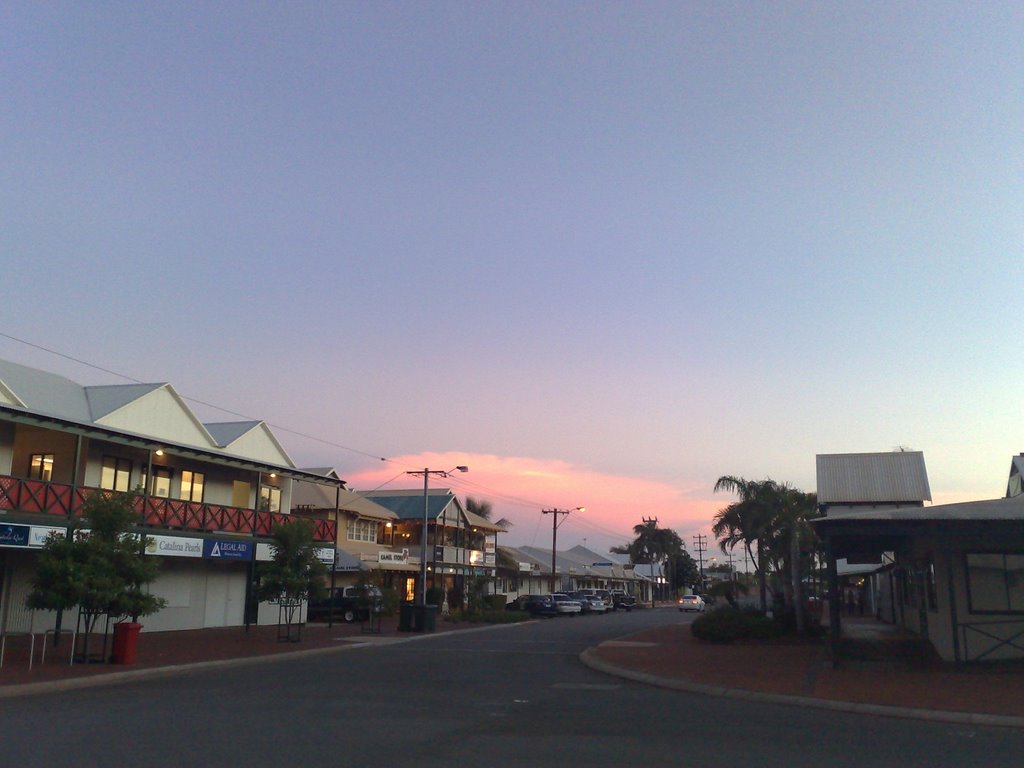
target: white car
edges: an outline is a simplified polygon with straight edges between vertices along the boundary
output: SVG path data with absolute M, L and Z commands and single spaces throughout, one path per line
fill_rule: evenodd
M 683 595 L 678 601 L 678 607 L 681 612 L 685 611 L 687 612 L 691 611 L 702 612 L 705 610 L 705 601 L 698 595 Z
M 563 593 L 553 593 L 550 597 L 558 614 L 566 614 L 573 615 L 581 613 L 582 607 L 580 603 Z

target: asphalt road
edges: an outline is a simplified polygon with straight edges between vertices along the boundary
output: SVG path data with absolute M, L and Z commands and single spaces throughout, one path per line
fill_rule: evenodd
M 9 766 L 226 766 L 242 768 L 293 766 L 443 766 L 528 767 L 697 765 L 870 767 L 1019 766 L 1024 752 L 1024 732 L 871 717 L 686 694 L 610 678 L 580 665 L 578 655 L 586 646 L 658 624 L 693 620 L 670 609 L 595 617 L 564 618 L 470 632 L 419 637 L 411 641 L 351 649 L 333 654 L 213 671 L 183 673 L 173 678 L 0 701 L 0 763 Z

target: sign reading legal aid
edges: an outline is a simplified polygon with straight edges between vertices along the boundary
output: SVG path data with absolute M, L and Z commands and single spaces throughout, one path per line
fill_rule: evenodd
M 253 559 L 254 549 L 253 541 L 228 540 L 218 540 L 209 539 L 204 540 L 203 557 L 209 559 L 247 561 Z

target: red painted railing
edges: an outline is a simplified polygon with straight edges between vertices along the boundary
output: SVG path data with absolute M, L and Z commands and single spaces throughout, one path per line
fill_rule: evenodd
M 146 527 L 216 533 L 221 532 L 269 536 L 276 524 L 286 525 L 302 518 L 287 514 L 153 497 L 137 497 L 136 506 Z M 80 517 L 84 500 L 94 493 L 113 493 L 92 488 L 73 488 L 68 485 L 0 476 L 0 511 L 7 511 L 63 517 Z M 313 520 L 315 541 L 332 542 L 336 540 L 336 523 L 332 520 Z

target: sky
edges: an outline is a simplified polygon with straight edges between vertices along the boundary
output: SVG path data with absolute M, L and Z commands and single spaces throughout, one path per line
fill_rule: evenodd
M 0 6 L 0 267 L 0 357 L 65 375 L 81 383 L 170 382 L 207 421 L 248 416 L 268 421 L 298 466 L 334 466 L 354 489 L 418 487 L 407 469 L 470 466 L 470 473 L 430 481 L 486 501 L 513 524 L 502 543 L 550 546 L 552 517 L 559 518 L 558 548 L 623 544 L 645 517 L 676 530 L 689 545 L 732 498 L 712 491 L 719 475 L 770 478 L 813 492 L 816 453 L 923 450 L 935 503 L 1002 496 L 1012 455 L 1024 451 L 1020 414 L 1024 208 L 1024 7 L 1019 3 L 467 3 L 7 3 Z M 563 519 L 540 511 L 583 507 Z

